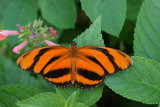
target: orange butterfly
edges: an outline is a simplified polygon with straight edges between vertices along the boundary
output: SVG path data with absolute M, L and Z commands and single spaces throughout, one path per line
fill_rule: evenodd
M 45 79 L 54 85 L 54 86 L 63 88 L 68 87 L 74 84 L 79 88 L 84 89 L 88 89 L 93 88 L 103 82 L 106 76 L 128 68 L 132 63 L 132 59 L 126 54 L 120 51 L 111 48 L 95 46 L 86 46 L 78 48 L 77 49 L 76 44 L 77 43 L 73 42 L 70 49 L 66 47 L 60 46 L 49 46 L 35 49 L 28 52 L 22 55 L 17 61 L 18 66 L 22 69 L 25 70 L 42 75 L 44 79 Z

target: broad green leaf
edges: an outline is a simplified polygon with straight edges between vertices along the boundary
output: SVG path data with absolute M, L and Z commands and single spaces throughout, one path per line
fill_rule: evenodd
M 65 107 L 72 107 L 77 101 L 77 100 L 76 96 L 77 98 L 76 93 L 77 95 L 76 90 L 74 93 L 70 95 L 65 103 Z
M 76 19 L 76 12 L 75 1 L 73 0 L 39 0 L 39 4 L 42 14 L 42 15 L 48 22 L 57 26 L 58 28 L 63 29 L 74 28 L 74 26 Z
M 76 104 L 72 105 L 72 107 L 89 107 L 87 106 L 82 103 L 74 103 Z
M 73 86 L 69 88 L 64 89 L 60 88 L 56 88 L 57 94 L 61 95 L 62 96 L 66 99 L 75 92 L 76 92 L 76 101 L 80 103 L 82 103 L 88 106 L 92 105 L 98 101 L 102 96 L 103 88 L 104 85 L 101 85 L 97 87 L 89 90 L 82 90 L 77 88 Z
M 11 60 L 6 57 L 2 55 L 0 55 L 0 85 L 11 84 L 24 84 L 36 87 L 41 89 L 45 91 L 53 91 L 55 90 L 54 86 L 53 86 L 45 81 L 45 80 L 42 79 L 42 77 L 38 77 L 36 78 L 29 74 L 31 73 L 24 71 L 19 68 L 18 67 L 16 64 L 16 62 L 12 62 Z
M 20 101 L 17 103 L 16 104 L 21 107 L 28 107 L 32 106 L 37 107 L 64 107 L 65 101 L 65 99 L 61 96 L 54 93 L 40 93 L 42 94 L 38 94 L 28 99 Z
M 102 38 L 101 29 L 101 16 L 99 16 L 87 30 L 75 38 L 74 40 L 77 44 L 78 47 L 86 46 L 90 45 L 97 46 L 104 46 L 104 42 Z
M 91 107 L 98 107 L 98 105 L 96 103 L 90 106 Z
M 84 10 L 91 20 L 92 21 L 94 21 L 97 17 L 101 15 L 102 17 L 102 22 L 101 20 L 102 26 L 102 30 L 103 30 L 115 36 L 118 36 L 123 26 L 125 20 L 126 6 L 126 1 L 124 0 L 81 0 L 82 8 Z
M 137 23 L 136 24 L 135 32 L 134 49 L 135 55 L 138 56 L 146 57 L 158 62 L 160 62 L 160 0 L 144 0 L 144 1 L 140 10 Z
M 21 100 L 23 100 L 33 96 L 37 94 L 41 93 L 41 91 L 35 88 L 29 86 L 23 85 L 7 85 L 3 86 L 0 86 L 0 103 L 6 106 L 12 107 L 16 106 L 15 103 Z
M 8 6 L 8 4 L 10 4 L 12 0 L 0 0 L 0 26 L 2 26 L 3 15 L 5 10 Z
M 143 1 L 144 0 L 127 0 L 127 9 L 126 18 L 127 20 L 136 21 L 137 20 L 137 16 Z
M 90 106 L 94 104 L 102 97 L 102 94 L 104 86 L 103 84 L 99 86 L 90 90 L 81 90 L 78 94 L 78 102 L 80 102 L 86 105 Z
M 149 59 L 141 57 L 135 56 L 136 57 L 132 57 L 133 61 L 133 65 L 125 71 L 119 72 L 121 73 L 113 74 L 113 75 L 106 78 L 105 83 L 108 86 L 114 91 L 119 94 L 123 96 L 133 100 L 138 101 L 149 104 L 158 104 L 160 101 L 160 64 Z
M 62 96 L 66 99 L 69 99 L 67 98 L 75 92 L 79 90 L 74 86 L 72 86 L 68 88 L 56 88 L 57 95 L 58 94 Z
M 1 103 L 0 102 L 0 107 L 5 107 L 5 105 Z
M 15 30 L 17 29 L 16 24 L 24 25 L 30 23 L 28 22 L 33 22 L 36 18 L 37 20 L 37 5 L 35 0 L 13 0 L 8 4 L 8 8 L 5 10 L 4 15 L 3 22 L 5 30 L 6 29 Z
M 4 12 L 4 13 L 3 21 L 4 29 L 11 30 L 17 30 L 16 24 L 19 24 L 23 26 L 24 25 L 28 24 L 29 22 L 33 22 L 36 18 L 37 20 L 37 7 L 36 0 L 12 0 L 12 1 L 8 3 L 8 7 L 7 8 Z M 18 38 L 17 40 L 18 36 L 13 37 L 12 35 L 12 37 L 8 37 L 9 42 L 11 46 L 15 46 L 13 45 L 17 44 Z
M 77 102 L 77 96 L 78 98 L 76 90 L 74 93 L 70 95 L 65 103 L 65 107 L 89 107 L 87 106 L 82 103 Z
M 8 106 L 6 107 L 18 107 L 14 104 L 19 101 L 19 100 L 12 96 L 7 94 L 3 93 L 0 92 L 0 99 L 1 97 L 0 102 L 2 103 L 1 106 L 2 104 L 6 106 L 4 107 Z

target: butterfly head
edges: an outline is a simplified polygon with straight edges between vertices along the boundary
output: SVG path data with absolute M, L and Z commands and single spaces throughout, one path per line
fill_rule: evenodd
M 77 46 L 77 44 L 74 40 L 72 43 L 72 46 Z

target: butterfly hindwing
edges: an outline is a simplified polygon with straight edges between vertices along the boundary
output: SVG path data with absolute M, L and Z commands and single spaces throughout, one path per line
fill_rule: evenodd
M 58 87 L 69 87 L 71 84 L 70 80 L 71 76 L 70 70 L 71 62 L 69 56 L 69 49 L 65 47 L 59 46 L 47 46 L 49 47 L 38 48 L 30 51 L 22 55 L 17 61 L 18 66 L 22 69 L 35 73 L 42 75 L 44 79 L 45 79 L 54 85 Z
M 45 79 L 53 84 L 54 86 L 63 88 L 68 87 L 72 85 L 71 80 L 71 63 L 70 59 L 68 55 L 67 55 L 65 56 L 64 56 L 58 60 L 57 61 L 48 72 L 44 72 L 44 74 L 42 75 L 44 79 Z
M 103 82 L 104 78 L 105 78 L 105 74 L 102 68 L 97 64 L 91 60 L 89 59 L 92 57 L 81 54 L 79 54 L 78 58 L 77 59 L 77 71 L 75 83 L 78 88 L 84 89 L 88 89 L 93 88 Z

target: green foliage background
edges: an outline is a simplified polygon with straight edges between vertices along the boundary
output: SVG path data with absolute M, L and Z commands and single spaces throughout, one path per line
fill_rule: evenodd
M 131 56 L 133 60 L 133 64 L 129 69 L 112 75 L 107 77 L 102 85 L 90 90 L 83 90 L 77 89 L 74 85 L 70 88 L 64 89 L 56 88 L 48 83 L 39 76 L 24 71 L 18 68 L 16 64 L 16 61 L 20 55 L 15 54 L 11 52 L 12 48 L 20 43 L 17 38 L 17 36 L 8 37 L 3 41 L 0 42 L 0 107 L 16 107 L 26 107 L 30 106 L 39 107 L 75 107 L 86 107 L 90 106 L 95 107 L 136 107 L 157 107 L 160 102 L 160 28 L 160 0 L 58 0 L 0 0 L 0 29 L 13 30 L 18 30 L 15 24 L 25 25 L 39 18 L 44 19 L 44 25 L 48 25 L 54 28 L 57 32 L 57 36 L 54 42 L 68 47 L 74 39 L 79 46 L 93 45 L 100 46 L 105 46 L 117 49 L 123 51 Z M 26 48 L 21 51 L 22 54 L 29 50 Z

